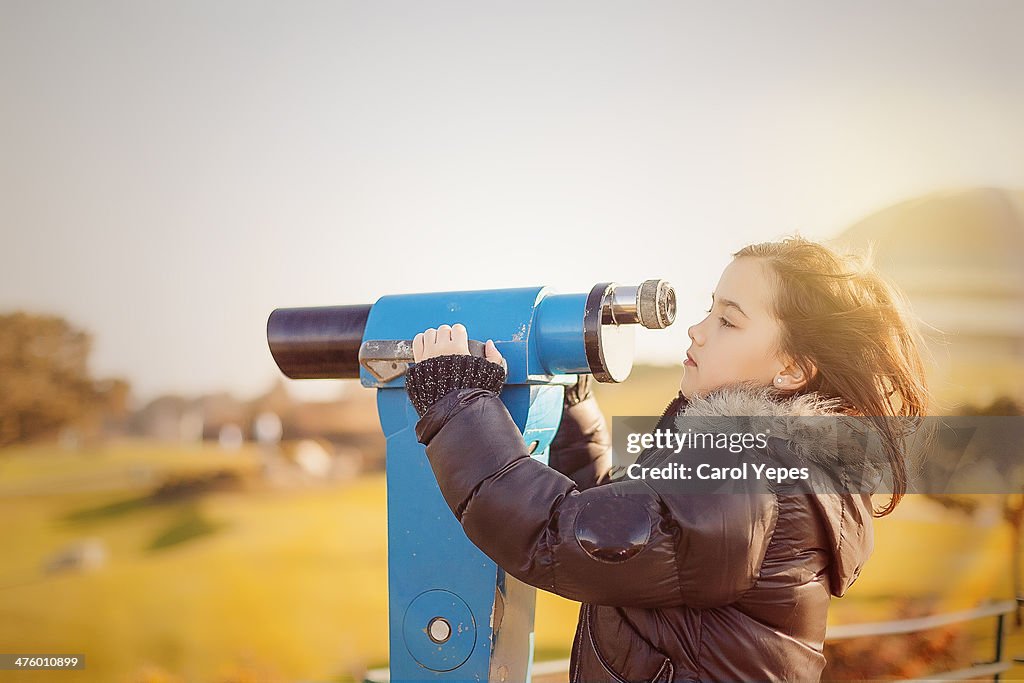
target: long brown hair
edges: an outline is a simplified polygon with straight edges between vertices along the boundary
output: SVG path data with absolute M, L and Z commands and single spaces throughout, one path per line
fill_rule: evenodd
M 791 358 L 810 379 L 797 393 L 813 392 L 842 401 L 845 413 L 867 417 L 878 432 L 889 463 L 892 477 L 892 495 L 887 506 L 873 513 L 879 517 L 892 513 L 907 490 L 906 441 L 928 409 L 929 395 L 922 358 L 923 341 L 902 293 L 882 278 L 872 266 L 870 254 L 840 254 L 823 245 L 796 236 L 779 242 L 751 244 L 732 255 L 762 259 L 775 286 L 771 307 L 781 329 L 778 350 Z

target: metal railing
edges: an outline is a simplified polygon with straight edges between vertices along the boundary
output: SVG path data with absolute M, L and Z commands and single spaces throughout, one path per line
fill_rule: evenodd
M 994 656 L 991 661 L 977 662 L 967 668 L 944 672 L 931 673 L 924 679 L 910 679 L 914 681 L 935 680 L 961 680 L 991 675 L 995 682 L 1016 663 L 1024 663 L 1024 657 L 1017 657 L 1010 661 L 1003 661 L 1005 638 L 1005 623 L 1007 615 L 1015 612 L 1024 602 L 1024 597 L 1018 597 L 1016 601 L 1010 600 L 984 605 L 974 609 L 907 619 L 833 626 L 827 630 L 826 641 L 835 641 L 863 637 L 908 634 L 988 617 L 996 617 Z

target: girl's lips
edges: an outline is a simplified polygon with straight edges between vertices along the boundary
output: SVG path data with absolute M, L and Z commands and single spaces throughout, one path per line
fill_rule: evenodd
M 688 353 L 683 363 L 684 366 L 697 367 L 697 365 L 690 356 Z

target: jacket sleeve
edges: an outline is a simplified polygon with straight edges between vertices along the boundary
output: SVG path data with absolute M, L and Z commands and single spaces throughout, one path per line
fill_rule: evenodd
M 591 375 L 581 375 L 576 384 L 566 388 L 560 425 L 550 447 L 548 463 L 550 467 L 572 479 L 580 490 L 607 483 L 610 479 L 612 460 L 611 440 L 606 420 L 598 405 L 591 388 L 592 380 Z
M 496 393 L 481 389 L 465 389 L 451 392 L 431 407 L 415 427 L 445 499 L 472 542 L 506 571 L 526 583 L 573 600 L 602 605 L 649 607 L 691 606 L 701 608 L 720 606 L 736 600 L 755 583 L 777 515 L 773 496 L 716 494 L 699 496 L 661 495 L 644 481 L 627 479 L 581 491 L 573 480 L 531 458 L 520 433 Z

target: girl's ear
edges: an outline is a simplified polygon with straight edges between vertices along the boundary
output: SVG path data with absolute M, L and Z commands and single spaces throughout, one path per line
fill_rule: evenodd
M 786 367 L 777 374 L 774 381 L 775 388 L 782 390 L 794 391 L 803 387 L 817 375 L 817 368 L 812 362 L 806 361 L 811 373 L 805 373 L 804 369 L 797 363 L 790 359 Z

